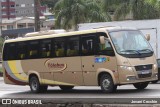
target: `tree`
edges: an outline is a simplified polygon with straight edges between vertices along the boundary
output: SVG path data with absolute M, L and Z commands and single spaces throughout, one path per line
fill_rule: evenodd
M 40 31 L 40 1 L 38 0 L 34 0 L 34 7 L 35 21 L 35 31 Z
M 4 40 L 1 36 L 0 39 L 0 53 L 2 53 L 2 49 L 4 41 Z
M 148 19 L 152 19 L 159 18 L 160 16 L 159 11 L 160 13 L 160 9 L 159 6 L 160 8 L 159 1 L 157 0 L 103 0 L 103 10 L 107 9 L 104 7 L 108 7 L 110 8 L 114 7 L 115 14 L 114 15 L 114 19 L 117 20 L 124 20 L 126 16 L 130 13 L 133 15 L 133 19 L 137 20 Z
M 41 0 L 41 5 L 47 5 L 52 11 L 55 5 L 58 1 L 59 0 Z
M 110 16 L 109 15 L 102 12 L 100 6 L 94 1 L 96 0 L 59 0 L 56 4 L 54 10 L 55 10 L 56 20 L 56 26 L 59 28 L 69 29 L 74 28 L 74 30 L 76 30 L 78 29 L 77 25 L 80 23 L 93 22 L 106 21 L 110 20 Z

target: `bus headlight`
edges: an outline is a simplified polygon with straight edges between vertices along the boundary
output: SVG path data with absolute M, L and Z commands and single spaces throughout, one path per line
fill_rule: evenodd
M 157 69 L 157 64 L 153 64 L 154 71 L 155 70 Z
M 132 67 L 128 66 L 120 66 L 120 68 L 121 68 L 128 71 L 133 71 Z

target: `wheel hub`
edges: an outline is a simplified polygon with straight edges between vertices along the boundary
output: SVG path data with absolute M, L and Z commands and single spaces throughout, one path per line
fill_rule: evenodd
M 106 79 L 102 82 L 104 89 L 108 89 L 110 85 L 110 81 L 107 79 Z
M 33 90 L 37 90 L 38 85 L 36 81 L 35 80 L 31 82 L 33 83 L 31 85 Z

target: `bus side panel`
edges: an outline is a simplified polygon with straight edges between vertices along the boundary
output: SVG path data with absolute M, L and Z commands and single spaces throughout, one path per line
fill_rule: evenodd
M 3 75 L 5 83 L 7 84 L 22 85 L 27 85 L 28 84 L 27 81 L 27 76 L 23 71 L 21 68 L 20 63 L 22 62 L 18 61 L 5 61 L 2 63 L 3 67 Z

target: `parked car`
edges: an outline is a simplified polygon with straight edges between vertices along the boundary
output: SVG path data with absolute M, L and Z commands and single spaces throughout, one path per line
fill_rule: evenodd
M 157 83 L 160 79 L 160 59 L 157 59 L 158 67 L 158 80 L 154 81 L 151 82 L 153 83 Z

